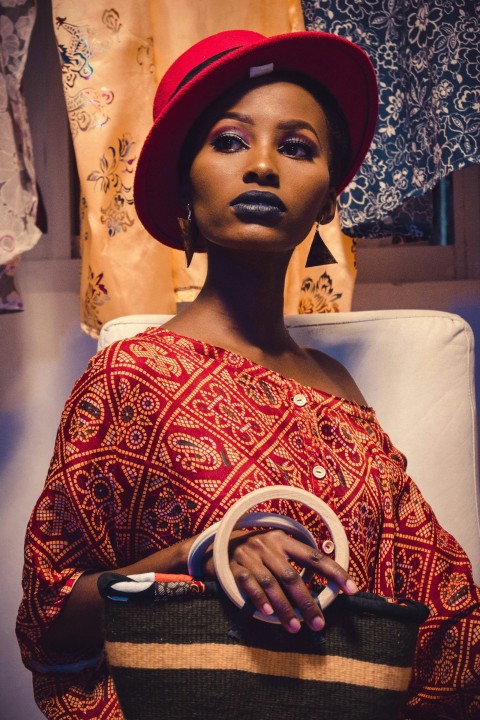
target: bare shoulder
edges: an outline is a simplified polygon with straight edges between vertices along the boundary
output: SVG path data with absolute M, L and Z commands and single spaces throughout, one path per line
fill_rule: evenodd
M 314 362 L 318 369 L 318 379 L 314 386 L 333 395 L 354 401 L 360 405 L 366 405 L 368 404 L 360 389 L 346 367 L 337 360 L 331 356 L 318 350 L 310 348 L 305 348 L 304 350 Z

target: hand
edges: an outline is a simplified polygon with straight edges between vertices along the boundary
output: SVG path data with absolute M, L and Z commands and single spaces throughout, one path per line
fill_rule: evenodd
M 298 571 L 293 567 L 291 561 L 308 571 L 322 575 L 336 584 L 347 594 L 353 594 L 359 591 L 350 575 L 333 560 L 317 549 L 312 548 L 279 530 L 255 532 L 249 534 L 237 535 L 230 545 L 230 568 L 240 589 L 253 603 L 258 610 L 266 615 L 276 613 L 282 625 L 288 632 L 295 633 L 300 629 L 301 625 L 294 608 L 298 609 L 303 619 L 313 631 L 318 631 L 324 627 L 325 621 L 320 607 L 310 593 Z

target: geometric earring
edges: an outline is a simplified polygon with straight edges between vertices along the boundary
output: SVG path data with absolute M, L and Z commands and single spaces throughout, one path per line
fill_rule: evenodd
M 192 216 L 192 212 L 190 204 L 187 204 L 187 218 L 177 218 L 179 225 L 185 252 L 187 269 L 189 267 L 193 257 L 195 249 L 195 243 L 197 232 L 196 226 Z
M 319 230 L 319 221 L 316 224 L 316 229 L 307 259 L 306 263 L 306 267 L 310 267 L 322 265 L 337 264 L 336 260 L 322 239 Z

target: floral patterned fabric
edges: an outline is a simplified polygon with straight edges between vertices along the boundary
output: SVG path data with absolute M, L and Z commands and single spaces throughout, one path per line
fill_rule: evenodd
M 367 51 L 377 71 L 380 95 L 380 117 L 371 151 L 355 179 L 340 197 L 341 223 L 348 233 L 360 237 L 372 237 L 395 233 L 407 234 L 418 231 L 414 204 L 396 211 L 406 198 L 422 194 L 451 172 L 480 161 L 480 3 L 476 0 L 375 0 L 366 3 L 352 0 L 301 0 L 307 29 L 329 31 L 351 39 Z
M 18 257 L 5 265 L 0 265 L 0 313 L 18 312 L 24 309 L 23 302 L 16 283 L 15 271 L 17 267 L 20 258 Z
M 17 256 L 35 246 L 42 233 L 36 225 L 36 216 L 38 200 L 36 187 L 32 145 L 26 107 L 21 87 L 31 33 L 36 15 L 34 0 L 3 0 L 0 4 L 0 313 L 22 310 L 23 305 L 14 281 L 14 275 Z
M 74 0 L 53 0 L 53 17 L 60 58 L 65 96 L 81 186 L 81 324 L 85 331 L 96 337 L 105 321 L 121 315 L 137 313 L 175 313 L 177 303 L 193 301 L 202 286 L 206 275 L 206 256 L 197 254 L 187 270 L 183 253 L 166 247 L 151 238 L 140 224 L 134 208 L 132 187 L 136 161 L 144 139 L 150 129 L 152 100 L 159 79 L 174 59 L 196 41 L 221 30 L 241 28 L 255 30 L 267 35 L 304 29 L 300 0 L 263 0 L 252 3 L 241 3 L 222 0 L 194 3 L 189 0 L 176 0 L 174 8 L 165 0 L 118 0 L 107 8 L 96 3 L 79 3 Z M 327 232 L 337 264 L 304 272 L 311 236 L 292 259 L 286 283 L 286 313 L 294 313 L 313 304 L 328 311 L 350 310 L 355 277 L 354 254 L 351 240 L 343 236 L 337 221 Z M 313 303 L 312 282 L 316 288 Z
M 41 709 L 50 720 L 121 719 L 109 673 L 97 647 L 84 655 L 47 655 L 40 639 L 62 608 L 78 576 L 86 570 L 117 569 L 196 534 L 222 517 L 235 499 L 259 487 L 290 483 L 319 495 L 339 514 L 350 543 L 350 571 L 360 588 L 390 597 L 409 597 L 427 603 L 432 613 L 421 629 L 413 680 L 403 718 L 474 720 L 480 716 L 480 591 L 473 585 L 469 561 L 454 539 L 439 526 L 432 511 L 405 470 L 406 461 L 381 429 L 371 409 L 299 384 L 233 353 L 159 328 L 109 346 L 92 360 L 88 370 L 76 384 L 64 410 L 46 485 L 31 516 L 26 542 L 23 601 L 19 612 L 17 629 L 24 660 L 34 673 L 35 696 Z M 312 511 L 281 501 L 260 506 L 259 510 L 282 510 L 307 526 L 321 544 L 328 532 Z

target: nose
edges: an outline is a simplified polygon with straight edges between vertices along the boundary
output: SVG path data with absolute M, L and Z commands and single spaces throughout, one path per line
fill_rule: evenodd
M 245 183 L 255 183 L 262 186 L 279 187 L 279 174 L 276 161 L 276 149 L 263 145 L 255 147 L 251 147 L 248 153 L 246 153 L 247 163 L 244 174 L 243 179 Z

